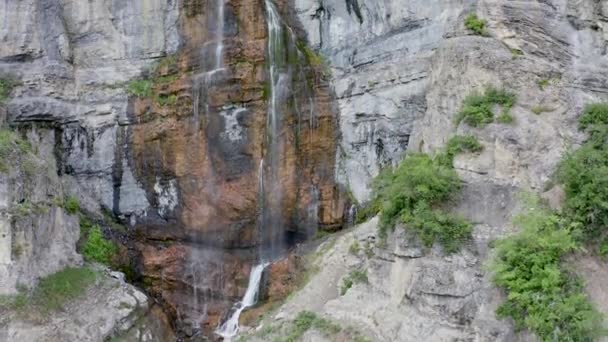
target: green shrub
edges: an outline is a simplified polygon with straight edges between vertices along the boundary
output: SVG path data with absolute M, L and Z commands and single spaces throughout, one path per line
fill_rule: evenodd
M 602 243 L 599 248 L 599 252 L 601 256 L 605 257 L 608 256 L 608 240 L 605 239 Z
M 601 322 L 601 317 L 593 308 L 585 296 L 580 283 L 574 275 L 565 271 L 561 265 L 564 256 L 577 249 L 575 225 L 543 208 L 531 208 L 530 212 L 517 218 L 515 223 L 522 229 L 518 234 L 496 242 L 496 256 L 491 268 L 494 274 L 494 282 L 507 291 L 507 299 L 496 312 L 502 317 L 511 317 L 519 329 L 527 328 L 535 332 L 542 341 L 591 341 Z
M 483 147 L 476 137 L 472 135 L 466 135 L 464 136 L 460 135 L 456 135 L 449 140 L 447 144 L 446 150 L 446 154 L 451 157 L 463 153 L 477 153 L 483 151 Z
M 470 238 L 472 230 L 472 225 L 466 220 L 457 216 L 440 211 L 431 209 L 427 203 L 420 202 L 413 211 L 404 213 L 402 219 L 409 229 L 412 229 L 422 241 L 426 247 L 432 247 L 435 242 L 439 242 L 447 253 L 452 253 L 457 252 L 463 243 Z
M 392 227 L 398 218 L 407 213 L 412 212 L 418 203 L 438 204 L 446 200 L 460 188 L 460 181 L 456 173 L 451 166 L 423 154 L 410 154 L 394 169 L 384 169 L 373 183 L 373 190 L 381 205 L 381 224 L 385 227 Z
M 334 335 L 338 333 L 342 330 L 340 326 L 326 319 L 320 317 L 314 313 L 309 311 L 302 311 L 297 316 L 292 324 L 291 330 L 284 339 L 278 338 L 275 341 L 294 342 L 299 341 L 302 336 L 309 330 L 313 328 L 321 332 L 327 336 Z
M 580 119 L 580 127 L 587 130 L 590 136 L 587 142 L 575 152 L 567 154 L 557 171 L 558 180 L 563 183 L 566 196 L 565 203 L 565 214 L 573 221 L 582 224 L 587 237 L 593 239 L 602 237 L 607 234 L 606 229 L 608 225 L 608 178 L 608 148 L 606 144 L 608 137 L 608 105 L 604 104 L 588 105 Z
M 89 268 L 76 268 L 70 267 L 41 279 L 36 288 L 28 293 L 26 288 L 18 288 L 19 292 L 16 296 L 0 296 L 0 307 L 12 309 L 19 311 L 29 307 L 33 311 L 40 311 L 46 314 L 48 311 L 61 309 L 66 303 L 83 295 L 86 291 L 97 279 L 97 273 Z
M 583 113 L 579 119 L 579 125 L 581 129 L 586 129 L 599 125 L 604 125 L 608 124 L 608 103 L 596 103 L 594 104 L 590 104 L 585 107 Z
M 550 83 L 550 79 L 542 79 L 538 81 L 538 85 L 541 90 L 544 90 Z
M 487 36 L 486 25 L 487 24 L 486 20 L 481 19 L 475 14 L 473 13 L 468 15 L 465 19 L 465 27 L 470 30 L 479 35 L 486 36 Z
M 502 106 L 503 111 L 501 116 L 503 120 L 507 120 L 506 117 L 509 116 L 509 112 L 516 100 L 516 95 L 505 90 L 488 87 L 483 95 L 473 94 L 465 98 L 463 107 L 456 117 L 456 123 L 458 124 L 463 121 L 473 127 L 483 126 L 494 121 L 493 106 L 498 105 Z
M 148 80 L 134 80 L 128 83 L 127 90 L 128 94 L 139 98 L 150 97 L 153 93 L 153 87 L 152 81 Z
M 368 279 L 366 270 L 354 270 L 349 273 L 349 275 L 344 278 L 340 289 L 340 294 L 343 295 L 355 284 L 360 283 L 368 283 Z
M 10 93 L 16 84 L 15 83 L 12 79 L 2 78 L 0 78 L 0 105 L 3 105 L 9 97 Z
M 177 96 L 174 94 L 170 94 L 172 95 L 159 95 L 156 97 L 156 101 L 159 105 L 164 106 L 173 105 L 177 103 Z
M 509 124 L 514 122 L 514 117 L 508 114 L 501 114 L 497 119 L 498 122 L 501 123 L 505 124 Z
M 86 261 L 104 263 L 102 264 L 110 265 L 114 256 L 118 253 L 118 247 L 111 241 L 105 239 L 100 227 L 95 225 L 89 228 L 87 238 L 83 248 L 83 254 Z
M 64 208 L 69 214 L 73 215 L 77 214 L 80 210 L 80 204 L 78 198 L 77 198 L 73 196 L 68 196 L 65 200 L 64 204 Z

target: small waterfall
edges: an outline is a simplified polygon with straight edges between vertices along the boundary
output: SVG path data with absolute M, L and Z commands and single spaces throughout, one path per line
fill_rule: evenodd
M 224 0 L 217 0 L 217 16 L 218 24 L 216 28 L 215 38 L 216 42 L 215 59 L 215 70 L 221 69 L 223 66 L 223 50 L 224 46 L 223 42 L 224 38 L 224 27 L 225 17 L 224 13 L 225 9 L 225 5 Z
M 243 310 L 256 304 L 257 302 L 259 290 L 263 272 L 268 263 L 262 263 L 253 267 L 250 273 L 248 286 L 245 294 L 242 300 L 234 305 L 232 315 L 216 330 L 216 334 L 224 338 L 225 341 L 230 341 L 238 333 L 239 327 L 239 317 Z

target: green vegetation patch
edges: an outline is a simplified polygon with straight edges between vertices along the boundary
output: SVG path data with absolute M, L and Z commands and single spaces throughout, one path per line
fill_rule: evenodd
M 473 13 L 468 15 L 465 19 L 465 27 L 470 30 L 474 32 L 475 34 L 483 36 L 487 36 L 488 34 L 486 30 L 487 21 L 483 19 L 481 19 L 475 14 Z
M 334 335 L 338 333 L 342 330 L 340 326 L 326 319 L 320 317 L 314 313 L 309 311 L 303 311 L 298 314 L 293 323 L 290 331 L 284 339 L 279 339 L 276 341 L 293 342 L 299 341 L 302 336 L 309 330 L 314 328 L 316 330 L 328 336 Z
M 133 80 L 128 83 L 127 87 L 127 91 L 129 95 L 134 96 L 139 98 L 143 98 L 152 96 L 153 92 L 153 84 L 151 80 L 140 79 L 142 80 Z
M 64 209 L 70 214 L 73 215 L 77 214 L 80 210 L 80 204 L 78 198 L 77 198 L 73 196 L 68 196 L 65 200 L 63 204 Z
M 342 284 L 340 290 L 340 294 L 343 295 L 355 284 L 362 283 L 367 284 L 368 280 L 367 271 L 358 269 L 352 271 L 343 279 Z
M 483 146 L 475 136 L 471 135 L 456 135 L 449 140 L 446 147 L 446 155 L 452 160 L 454 156 L 464 153 L 478 153 L 483 151 Z
M 503 89 L 488 87 L 483 95 L 474 93 L 465 98 L 463 107 L 456 117 L 457 125 L 463 121 L 470 126 L 475 127 L 481 127 L 494 121 L 494 116 L 493 107 L 499 104 L 502 108 L 502 113 L 499 119 L 500 122 L 508 123 L 513 121 L 509 114 L 510 110 L 516 102 L 516 98 L 515 94 Z
M 16 85 L 16 83 L 14 80 L 7 78 L 0 78 L 0 105 L 2 105 L 7 101 L 12 90 Z
M 16 132 L 9 129 L 4 128 L 0 130 L 0 172 L 8 172 L 11 165 L 28 166 L 23 168 L 23 171 L 29 174 L 35 172 L 35 165 L 29 158 L 33 151 L 32 147 L 28 141 L 20 137 Z
M 12 296 L 4 296 L 0 297 L 0 308 L 2 307 L 20 311 L 28 310 L 45 313 L 61 309 L 64 305 L 77 298 L 85 294 L 88 288 L 96 282 L 97 277 L 97 273 L 91 269 L 86 267 L 70 267 L 58 272 L 50 275 L 40 280 L 36 288 L 28 292 L 27 289 L 19 289 L 19 294 Z
M 380 237 L 385 238 L 389 229 L 393 229 L 396 223 L 400 222 L 417 235 L 426 247 L 430 247 L 439 242 L 447 253 L 456 252 L 464 242 L 470 238 L 472 226 L 469 222 L 462 218 L 444 211 L 442 207 L 458 192 L 462 184 L 452 165 L 454 156 L 461 153 L 478 153 L 484 148 L 474 136 L 454 136 L 448 143 L 444 152 L 432 157 L 425 154 L 410 154 L 395 168 L 388 168 L 382 171 L 374 180 L 372 184 L 372 199 L 368 205 L 360 211 L 367 218 L 380 212 Z M 363 217 L 358 216 L 358 222 Z
M 581 128 L 586 129 L 589 134 L 589 138 L 585 144 L 575 152 L 567 154 L 559 167 L 557 175 L 560 182 L 564 184 L 564 188 L 566 195 L 564 213 L 573 221 L 581 224 L 587 238 L 595 240 L 600 240 L 607 235 L 606 229 L 608 222 L 608 148 L 606 144 L 608 137 L 608 104 L 595 104 L 587 106 L 579 121 Z
M 522 230 L 517 234 L 496 242 L 496 256 L 491 268 L 494 274 L 494 282 L 507 291 L 507 300 L 496 310 L 499 316 L 512 318 L 519 329 L 527 328 L 533 331 L 543 341 L 592 341 L 599 329 L 602 319 L 589 302 L 583 291 L 582 284 L 574 274 L 566 271 L 562 265 L 564 256 L 579 248 L 576 239 L 578 226 L 542 207 L 537 203 L 525 214 L 518 217 L 515 222 Z
M 85 260 L 91 262 L 97 262 L 108 265 L 112 263 L 114 257 L 118 252 L 118 246 L 113 242 L 104 238 L 101 228 L 97 225 L 86 227 L 86 239 L 82 250 Z

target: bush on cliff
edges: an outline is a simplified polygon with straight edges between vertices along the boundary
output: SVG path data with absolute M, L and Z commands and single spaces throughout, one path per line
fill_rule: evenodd
M 507 300 L 496 310 L 499 316 L 512 318 L 519 329 L 527 328 L 534 332 L 543 341 L 592 341 L 600 326 L 601 317 L 594 309 L 585 296 L 581 283 L 575 275 L 565 270 L 562 264 L 565 256 L 578 249 L 576 237 L 578 233 L 578 225 L 543 208 L 537 200 L 534 204 L 528 203 L 529 212 L 518 217 L 515 222 L 521 229 L 519 233 L 499 241 L 495 244 L 496 255 L 491 268 L 494 274 L 493 282 L 507 291 Z
M 463 107 L 456 117 L 456 123 L 459 124 L 463 121 L 471 127 L 479 127 L 494 122 L 494 116 L 493 107 L 497 105 L 502 106 L 502 113 L 499 118 L 501 123 L 507 123 L 512 122 L 512 118 L 509 114 L 510 110 L 516 102 L 516 95 L 506 90 L 488 87 L 483 95 L 475 93 L 465 98 Z
M 589 139 L 581 148 L 565 157 L 558 170 L 558 180 L 563 183 L 566 194 L 564 213 L 569 219 L 582 225 L 588 238 L 594 239 L 606 236 L 608 224 L 608 144 L 608 104 L 594 104 L 587 106 L 579 121 L 581 128 L 586 129 L 589 134 Z
M 481 19 L 475 14 L 473 13 L 468 15 L 465 19 L 465 27 L 470 30 L 479 35 L 486 36 L 487 36 L 486 25 L 487 24 L 486 20 Z
M 7 100 L 12 90 L 16 84 L 12 79 L 6 78 L 0 78 L 0 105 L 3 105 Z
M 374 197 L 371 203 L 380 211 L 380 236 L 386 236 L 387 230 L 392 229 L 397 221 L 404 223 L 406 227 L 416 233 L 426 246 L 430 247 L 437 242 L 441 244 L 446 252 L 451 253 L 459 249 L 463 241 L 469 238 L 472 226 L 467 221 L 444 211 L 440 208 L 460 189 L 460 181 L 451 164 L 453 155 L 468 150 L 470 146 L 474 150 L 480 150 L 469 138 L 458 142 L 453 142 L 448 152 L 440 154 L 433 158 L 425 154 L 410 154 L 396 167 L 383 170 L 373 183 L 373 191 Z
M 86 240 L 83 249 L 83 255 L 86 261 L 93 262 L 98 262 L 103 264 L 110 265 L 114 256 L 118 253 L 118 248 L 115 243 L 104 238 L 101 228 L 97 225 L 89 227 L 86 237 Z

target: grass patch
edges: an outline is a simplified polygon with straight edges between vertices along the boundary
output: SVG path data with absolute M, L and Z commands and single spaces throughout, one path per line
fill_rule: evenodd
M 514 118 L 511 115 L 503 113 L 497 119 L 498 122 L 504 124 L 510 124 L 514 122 Z
M 286 342 L 295 342 L 300 340 L 300 339 L 308 330 L 313 329 L 317 330 L 327 336 L 335 335 L 342 330 L 340 326 L 326 319 L 320 317 L 314 313 L 309 311 L 302 311 L 297 316 L 292 324 L 291 328 L 287 335 L 284 339 L 279 338 L 275 341 Z
M 98 262 L 103 264 L 110 265 L 114 257 L 118 252 L 118 248 L 115 243 L 104 238 L 101 228 L 97 225 L 96 225 L 86 227 L 86 240 L 82 249 L 85 260 L 91 262 Z
M 5 128 L 0 130 L 0 172 L 7 172 L 10 170 L 10 166 L 15 164 L 22 166 L 27 164 L 27 168 L 23 170 L 28 176 L 30 171 L 36 171 L 29 168 L 36 166 L 31 164 L 30 156 L 33 152 L 31 144 L 26 140 L 22 138 L 14 131 Z
M 529 212 L 516 218 L 515 223 L 522 229 L 518 234 L 496 242 L 496 256 L 491 267 L 494 274 L 494 282 L 508 292 L 507 300 L 498 308 L 497 313 L 500 317 L 509 317 L 513 319 L 518 329 L 531 329 L 542 341 L 592 341 L 598 332 L 602 319 L 586 298 L 582 288 L 582 284 L 576 276 L 564 269 L 562 262 L 563 257 L 579 248 L 576 239 L 578 225 L 543 208 L 538 202 L 533 205 L 529 204 Z
M 133 80 L 128 83 L 127 87 L 127 91 L 130 96 L 134 96 L 139 98 L 143 98 L 152 96 L 153 92 L 153 85 L 152 81 L 143 79 L 141 80 Z
M 483 19 L 480 19 L 476 14 L 472 13 L 465 18 L 465 27 L 473 32 L 478 35 L 485 36 L 489 35 L 488 34 L 486 29 L 487 21 Z
M 478 153 L 483 151 L 483 147 L 476 137 L 472 135 L 456 135 L 449 140 L 446 147 L 446 155 L 452 160 L 454 156 L 459 154 L 466 153 Z
M 533 107 L 532 106 L 531 110 L 534 114 L 539 115 L 546 112 L 552 112 L 553 110 L 552 108 L 547 106 L 541 105 L 537 105 Z
M 550 85 L 550 79 L 540 79 L 537 83 L 538 87 L 542 90 L 543 90 Z
M 84 294 L 89 286 L 93 284 L 96 280 L 97 276 L 96 272 L 88 268 L 85 267 L 81 268 L 67 268 L 40 280 L 38 285 L 33 294 L 32 302 L 41 307 L 47 310 L 55 310 L 59 309 L 66 303 Z
M 463 107 L 456 117 L 456 123 L 459 124 L 463 121 L 471 127 L 480 127 L 493 122 L 494 120 L 494 116 L 493 107 L 496 105 L 502 106 L 502 112 L 501 116 L 503 121 L 508 121 L 509 113 L 516 101 L 516 95 L 506 90 L 488 87 L 483 95 L 477 94 L 475 93 L 465 98 Z
M 516 59 L 524 55 L 524 52 L 522 50 L 514 48 L 510 48 L 510 51 L 512 55 L 513 59 Z
M 349 253 L 353 255 L 358 255 L 361 250 L 361 247 L 357 240 L 356 240 L 350 245 L 349 249 Z
M 89 287 L 94 284 L 97 278 L 97 273 L 89 268 L 85 267 L 70 267 L 58 272 L 50 275 L 40 280 L 36 288 L 29 292 L 24 288 L 18 289 L 19 293 L 13 296 L 0 296 L 0 308 L 5 308 L 15 310 L 20 312 L 25 310 L 39 312 L 44 314 L 61 309 L 66 304 L 75 299 L 84 295 Z
M 340 295 L 344 295 L 353 285 L 359 283 L 363 283 L 367 284 L 368 280 L 367 271 L 365 270 L 353 270 L 343 279 L 342 284 L 340 290 Z
M 65 200 L 63 206 L 66 211 L 70 214 L 73 215 L 77 214 L 80 210 L 80 204 L 78 199 L 74 196 L 68 196 Z
M 0 105 L 3 105 L 8 99 L 11 92 L 16 85 L 16 83 L 14 80 L 7 78 L 0 78 Z
M 159 105 L 164 107 L 165 106 L 175 105 L 177 102 L 177 96 L 174 94 L 170 94 L 172 95 L 160 95 L 156 96 L 156 101 Z

